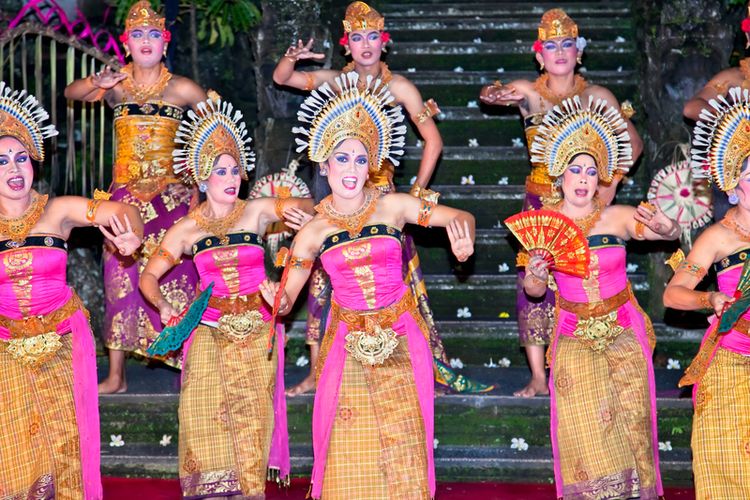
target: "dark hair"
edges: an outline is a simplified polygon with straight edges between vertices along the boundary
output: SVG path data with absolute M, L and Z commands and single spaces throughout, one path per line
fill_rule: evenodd
M 322 199 L 331 194 L 331 191 L 327 176 L 320 175 L 320 164 L 313 164 L 312 187 L 312 195 L 317 205 Z

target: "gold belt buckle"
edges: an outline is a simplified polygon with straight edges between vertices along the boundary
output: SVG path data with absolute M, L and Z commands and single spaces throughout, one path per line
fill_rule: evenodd
M 55 332 L 50 332 L 30 337 L 10 339 L 6 344 L 6 349 L 13 359 L 26 366 L 31 368 L 39 366 L 52 358 L 55 354 L 62 346 L 59 335 Z
M 592 350 L 599 353 L 604 351 L 624 329 L 617 321 L 617 311 L 615 310 L 606 315 L 602 316 L 585 319 L 579 319 L 577 325 L 574 336 L 583 342 Z
M 265 324 L 262 314 L 256 310 L 252 310 L 237 314 L 225 314 L 220 317 L 218 324 L 218 329 L 234 341 L 241 341 L 245 339 L 250 335 L 258 332 L 262 330 Z
M 346 342 L 345 349 L 356 359 L 361 363 L 373 366 L 377 364 L 383 364 L 386 359 L 391 355 L 399 343 L 396 332 L 391 328 L 382 328 L 378 325 L 374 325 L 371 331 L 351 331 L 345 336 Z

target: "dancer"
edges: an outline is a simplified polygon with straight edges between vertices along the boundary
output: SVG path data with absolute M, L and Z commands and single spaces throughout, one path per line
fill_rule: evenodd
M 194 107 L 206 98 L 205 92 L 191 79 L 171 74 L 162 62 L 171 34 L 165 27 L 165 19 L 153 11 L 148 1 L 139 1 L 130 9 L 121 39 L 133 61 L 116 73 L 108 69 L 72 83 L 64 91 L 68 99 L 94 101 L 104 98 L 113 108 L 116 146 L 113 180 L 110 190 L 113 199 L 128 203 L 138 208 L 145 223 L 145 246 L 139 253 L 127 258 L 119 257 L 108 244 L 104 250 L 104 274 L 106 298 L 106 313 L 103 335 L 105 344 L 109 351 L 109 375 L 99 386 L 100 393 L 126 392 L 127 388 L 125 368 L 125 352 L 133 352 L 143 356 L 160 329 L 158 312 L 149 305 L 138 290 L 139 273 L 158 246 L 165 231 L 188 213 L 193 193 L 173 174 L 171 153 L 174 146 L 174 137 L 185 107 Z M 186 259 L 164 276 L 160 284 L 169 302 L 177 309 L 181 309 L 192 300 L 197 279 L 192 263 Z M 180 366 L 179 354 L 165 360 L 169 365 Z
M 432 498 L 435 494 L 433 451 L 433 392 L 432 356 L 428 342 L 428 331 L 402 274 L 403 258 L 401 232 L 406 222 L 447 228 L 453 252 L 463 262 L 473 253 L 474 218 L 468 213 L 402 194 L 384 194 L 366 185 L 369 171 L 402 153 L 405 129 L 400 107 L 387 107 L 394 98 L 380 81 L 368 82 L 361 91 L 356 72 L 337 77 L 335 91 L 326 83 L 306 100 L 298 117 L 310 127 L 294 129 L 303 136 L 301 149 L 307 147 L 310 160 L 318 163 L 322 174 L 327 175 L 332 194 L 316 206 L 317 216 L 297 233 L 278 297 L 280 314 L 286 314 L 310 275 L 310 267 L 319 253 L 333 289 L 327 328 L 316 369 L 318 381 L 313 412 L 313 455 L 312 498 Z M 273 297 L 278 287 L 267 282 L 260 288 L 268 301 Z
M 385 18 L 364 2 L 356 1 L 348 6 L 343 20 L 344 34 L 340 41 L 352 58 L 351 62 L 341 70 L 322 70 L 303 72 L 293 70 L 297 61 L 308 59 L 322 59 L 325 55 L 312 53 L 312 38 L 306 45 L 301 41 L 291 46 L 277 65 L 273 77 L 277 84 L 310 91 L 324 83 L 333 84 L 335 79 L 342 74 L 353 73 L 358 75 L 362 87 L 368 77 L 379 79 L 388 86 L 395 102 L 404 108 L 423 141 L 423 151 L 418 172 L 410 193 L 424 201 L 436 203 L 440 194 L 427 188 L 442 150 L 442 141 L 433 117 L 439 110 L 433 100 L 424 102 L 418 89 L 405 77 L 391 73 L 386 63 L 380 60 L 391 37 L 385 30 Z M 451 369 L 434 321 L 414 241 L 407 231 L 404 246 L 405 280 L 412 290 L 424 321 L 429 327 L 431 348 L 435 359 L 435 377 L 437 382 L 458 392 L 485 392 L 494 388 L 469 379 Z M 330 300 L 326 292 L 329 288 L 327 275 L 316 265 L 311 281 L 308 308 L 307 341 L 311 349 L 311 372 L 303 382 L 288 392 L 291 396 L 314 389 L 314 368 L 319 348 L 321 328 L 325 324 L 323 316 Z M 385 160 L 378 171 L 372 165 L 367 184 L 385 193 L 395 191 L 393 181 L 394 165 Z M 290 214 L 292 224 L 302 225 L 306 221 L 297 214 Z
M 706 168 L 719 189 L 728 194 L 729 202 L 734 205 L 720 222 L 708 227 L 696 240 L 688 256 L 680 265 L 664 293 L 664 306 L 684 310 L 707 310 L 714 313 L 698 354 L 680 382 L 680 386 L 693 385 L 694 412 L 692 434 L 693 470 L 697 498 L 750 498 L 750 333 L 750 312 L 746 311 L 728 333 L 718 334 L 719 319 L 726 306 L 732 303 L 750 247 L 750 147 L 745 130 L 750 124 L 746 117 L 750 109 L 747 90 L 733 88 L 726 100 L 712 104 L 711 110 L 702 111 L 694 135 L 692 161 L 694 170 L 701 174 Z M 702 292 L 694 290 L 712 264 L 717 274 L 718 291 Z
M 140 247 L 143 225 L 137 210 L 126 204 L 72 196 L 49 199 L 32 188 L 35 162 L 42 164 L 44 157 L 44 139 L 58 134 L 52 125 L 42 125 L 49 116 L 35 99 L 24 91 L 13 91 L 0 81 L 0 297 L 0 416 L 4 424 L 0 437 L 0 496 L 7 498 L 101 499 L 99 418 L 96 383 L 96 359 L 95 344 L 85 306 L 66 282 L 67 240 L 73 227 L 110 226 L 110 230 L 100 229 L 122 255 L 130 255 Z
M 531 146 L 541 124 L 544 114 L 567 98 L 578 96 L 585 100 L 590 96 L 603 99 L 615 106 L 619 104 L 612 93 L 604 87 L 591 84 L 575 72 L 576 65 L 580 63 L 586 43 L 585 38 L 578 36 L 578 27 L 562 9 L 551 9 L 543 14 L 538 30 L 538 39 L 534 44 L 535 57 L 540 66 L 541 76 L 535 81 L 517 80 L 504 85 L 499 81 L 482 89 L 480 98 L 485 104 L 492 105 L 517 106 L 524 121 L 527 145 Z M 525 348 L 531 372 L 531 379 L 524 388 L 513 394 L 517 396 L 532 397 L 538 394 L 548 394 L 544 361 L 544 348 L 550 343 L 554 317 L 554 294 L 550 291 L 543 297 L 534 300 L 523 293 L 524 270 L 519 268 L 517 287 L 517 312 L 520 344 Z M 547 166 L 531 160 L 531 173 L 526 179 L 526 195 L 523 206 L 524 210 L 540 208 L 542 203 L 558 196 L 552 180 L 547 173 Z M 618 165 L 611 181 L 599 185 L 599 199 L 607 206 L 614 197 L 617 185 L 628 168 L 624 165 Z M 633 124 L 626 118 L 634 162 L 642 152 L 642 142 Z
M 228 103 L 211 100 L 198 106 L 198 113 L 183 121 L 177 132 L 177 143 L 184 146 L 175 152 L 174 173 L 183 173 L 187 182 L 196 184 L 207 199 L 168 230 L 159 248 L 150 259 L 141 277 L 140 287 L 145 296 L 159 311 L 162 322 L 167 324 L 179 314 L 159 287 L 160 279 L 186 255 L 192 255 L 203 289 L 213 288 L 200 324 L 186 342 L 179 412 L 179 473 L 183 496 L 189 498 L 238 495 L 242 498 L 263 498 L 268 469 L 274 470 L 273 477 L 283 482 L 288 480 L 289 460 L 283 373 L 284 351 L 283 330 L 270 357 L 267 348 L 267 335 L 271 314 L 258 292 L 259 284 L 266 278 L 262 237 L 269 225 L 280 220 L 283 208 L 299 208 L 312 212 L 312 200 L 303 198 L 240 200 L 238 196 L 241 183 L 253 166 L 254 156 L 241 114 Z
M 532 161 L 548 165 L 548 174 L 561 185 L 562 200 L 546 207 L 572 219 L 588 239 L 591 254 L 588 278 L 584 279 L 556 271 L 551 274 L 557 288 L 555 300 L 557 304 L 556 332 L 550 348 L 551 433 L 557 494 L 558 498 L 588 498 L 596 495 L 604 484 L 619 498 L 651 499 L 663 494 L 658 464 L 658 444 L 654 376 L 652 360 L 655 337 L 650 320 L 636 302 L 627 279 L 625 242 L 632 238 L 640 240 L 676 239 L 680 233 L 679 225 L 659 211 L 642 204 L 637 208 L 620 205 L 605 206 L 596 196 L 599 182 L 610 182 L 616 166 L 630 164 L 631 153 L 626 124 L 618 111 L 604 101 L 589 99 L 585 108 L 577 96 L 547 114 L 531 148 Z M 530 258 L 524 282 L 525 293 L 539 298 L 548 292 L 549 265 L 537 255 Z

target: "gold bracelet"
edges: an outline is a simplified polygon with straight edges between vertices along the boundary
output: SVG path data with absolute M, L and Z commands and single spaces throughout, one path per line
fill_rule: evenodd
M 699 294 L 699 301 L 700 309 L 707 309 L 712 310 L 714 309 L 712 305 L 711 304 L 710 299 L 713 293 L 714 292 L 704 292 Z
M 315 87 L 315 82 L 313 74 L 310 72 L 305 72 L 304 74 L 306 77 L 306 83 L 304 89 L 306 91 L 312 91 Z
M 284 206 L 285 198 L 280 197 L 275 199 L 274 205 L 274 209 L 275 213 L 281 222 L 282 221 L 284 220 Z
M 646 227 L 644 223 L 639 221 L 636 221 L 635 228 L 635 235 L 636 239 L 641 240 L 645 239 L 645 227 Z
M 417 220 L 417 224 L 424 227 L 427 227 L 432 214 L 432 210 L 435 208 L 435 203 L 428 200 L 422 199 L 422 202 Z

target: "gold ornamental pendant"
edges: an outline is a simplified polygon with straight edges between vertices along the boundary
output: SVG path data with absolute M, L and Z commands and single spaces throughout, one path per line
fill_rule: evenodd
M 32 368 L 38 367 L 53 357 L 62 345 L 59 335 L 55 331 L 31 337 L 12 339 L 6 342 L 6 348 L 11 357 L 23 365 Z
M 375 324 L 373 330 L 368 332 L 364 331 L 353 331 L 348 333 L 345 338 L 346 342 L 345 349 L 356 359 L 361 363 L 372 366 L 383 363 L 393 352 L 399 343 L 396 332 L 391 328 L 384 329 Z
M 613 311 L 604 316 L 582 319 L 578 321 L 574 336 L 586 344 L 591 349 L 596 352 L 603 352 L 615 339 L 618 335 L 624 331 L 624 328 L 618 324 L 617 317 L 617 311 Z
M 233 341 L 241 341 L 245 339 L 250 335 L 261 331 L 265 324 L 261 313 L 257 310 L 253 310 L 238 314 L 226 314 L 221 316 L 218 323 L 218 329 Z

